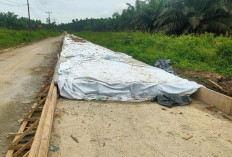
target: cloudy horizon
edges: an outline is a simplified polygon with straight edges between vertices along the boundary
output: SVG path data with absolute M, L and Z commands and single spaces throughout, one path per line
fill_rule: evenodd
M 135 1 L 136 0 L 97 0 L 99 1 L 93 0 L 77 0 L 79 1 L 73 0 L 48 0 L 50 1 L 44 0 L 29 0 L 30 4 L 31 14 L 31 19 L 41 20 L 42 22 L 46 22 L 46 18 L 48 17 L 47 11 L 48 11 L 52 12 L 51 16 L 51 20 L 54 21 L 54 20 L 58 23 L 66 23 L 70 22 L 74 19 L 97 18 L 104 18 L 111 17 L 113 13 L 117 12 L 121 13 L 123 9 L 127 8 L 126 2 L 134 5 Z M 28 16 L 27 11 L 26 0 L 0 0 L 0 8 L 1 12 L 13 12 L 21 17 L 26 17 Z M 6 5 L 9 4 L 11 5 Z

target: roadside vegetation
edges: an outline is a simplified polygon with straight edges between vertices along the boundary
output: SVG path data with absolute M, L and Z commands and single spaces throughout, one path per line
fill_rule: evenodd
M 56 36 L 60 34 L 59 32 L 53 32 L 44 30 L 38 31 L 33 31 L 32 35 L 29 34 L 28 30 L 16 30 L 4 29 L 0 29 L 0 48 L 6 48 L 19 45 L 23 43 L 31 42 L 36 40 L 40 40 L 45 38 L 48 37 Z
M 127 3 L 127 9 L 122 10 L 122 13 L 114 13 L 111 17 L 107 18 L 93 19 L 74 19 L 71 23 L 58 25 L 60 29 L 66 29 L 70 31 L 79 32 L 88 30 L 89 31 L 96 31 L 100 32 L 109 31 L 128 31 L 126 30 L 135 31 L 151 32 L 153 33 L 158 32 L 162 32 L 166 34 L 171 35 L 176 34 L 176 35 L 196 33 L 200 34 L 201 33 L 208 32 L 213 33 L 217 35 L 229 33 L 231 32 L 232 16 L 232 0 L 136 0 L 135 5 Z
M 215 72 L 227 76 L 232 77 L 232 42 L 231 37 L 227 36 L 216 36 L 213 34 L 208 33 L 196 35 L 191 34 L 187 35 L 175 36 L 176 35 L 168 36 L 162 33 L 154 33 L 154 34 L 139 32 L 78 32 L 80 33 L 73 33 L 78 36 L 105 47 L 117 52 L 123 52 L 130 55 L 134 58 L 144 62 L 148 64 L 153 65 L 156 60 L 161 59 L 171 59 L 174 67 L 187 69 L 198 70 L 202 70 L 210 72 Z
M 106 47 L 115 51 L 124 52 L 139 60 L 152 65 L 156 59 L 167 58 L 172 59 L 174 66 L 181 68 L 214 72 L 232 77 L 232 42 L 231 38 L 232 32 L 232 0 L 136 0 L 135 4 L 131 4 L 127 3 L 127 8 L 120 13 L 114 13 L 110 18 L 90 19 L 74 19 L 69 23 L 56 24 L 55 22 L 49 24 L 45 24 L 38 20 L 32 20 L 32 27 L 33 31 L 32 36 L 28 34 L 27 18 L 19 17 L 13 13 L 0 13 L 0 47 L 8 47 L 17 45 L 21 43 L 28 42 L 59 34 L 58 32 L 68 31 L 70 32 L 78 32 L 77 35 L 98 44 Z
M 28 19 L 23 17 L 19 17 L 19 16 L 11 12 L 4 13 L 0 12 L 0 49 L 6 48 L 19 45 L 23 43 L 25 43 L 43 39 L 47 37 L 56 36 L 60 34 L 56 29 L 56 26 L 54 22 L 50 24 L 45 24 L 40 21 L 41 20 L 31 20 L 32 31 L 32 35 L 29 34 L 28 27 Z
M 23 17 L 19 17 L 19 16 L 11 12 L 3 13 L 5 12 L 0 12 L 0 28 L 4 28 L 16 30 L 28 30 L 28 18 Z M 35 20 L 31 19 L 31 26 L 32 30 L 49 30 L 53 31 L 56 30 L 56 24 L 57 23 L 53 22 L 49 24 L 42 23 L 40 20 Z
M 232 25 L 232 0 L 136 0 L 134 4 L 125 3 L 128 7 L 121 12 L 122 13 L 116 12 L 110 17 L 106 18 L 98 18 L 74 19 L 69 23 L 56 24 L 55 20 L 50 23 L 43 23 L 39 20 L 31 20 L 32 29 L 35 30 L 41 29 L 61 31 L 70 31 L 75 32 L 90 31 L 101 32 L 110 31 L 114 32 L 131 31 L 140 31 L 153 33 L 160 32 L 170 35 L 176 35 L 198 33 L 198 34 L 208 32 L 218 35 L 222 34 L 231 33 Z M 17 30 L 28 29 L 28 19 L 24 17 L 20 17 L 11 12 L 5 13 L 0 13 L 0 28 L 16 29 Z

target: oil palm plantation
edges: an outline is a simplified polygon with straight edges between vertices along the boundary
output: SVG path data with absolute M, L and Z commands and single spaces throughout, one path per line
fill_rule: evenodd
M 134 19 L 131 24 L 135 26 L 136 28 L 137 29 L 145 31 L 153 31 L 155 28 L 154 23 L 157 19 L 164 5 L 165 0 L 146 0 L 144 1 L 136 0 L 136 7 L 135 5 L 136 10 L 136 14 Z
M 154 22 L 154 25 L 158 27 L 158 30 L 171 34 L 182 34 L 193 33 L 212 32 L 218 34 L 225 33 L 230 30 L 231 16 L 231 2 L 228 0 L 169 0 L 164 9 L 160 14 L 157 21 Z

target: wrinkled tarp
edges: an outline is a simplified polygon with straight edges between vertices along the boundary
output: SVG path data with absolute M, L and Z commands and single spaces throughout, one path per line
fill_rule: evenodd
M 177 94 L 165 94 L 163 95 L 159 95 L 152 100 L 152 101 L 156 101 L 159 104 L 163 106 L 169 107 L 170 108 L 176 106 L 184 106 L 189 104 L 193 101 L 192 100 L 189 96 L 181 96 Z
M 181 78 L 155 67 L 134 64 L 124 61 L 124 60 L 132 57 L 121 53 L 117 53 L 89 42 L 82 43 L 73 41 L 69 36 L 65 36 L 63 50 L 60 56 L 67 58 L 66 62 L 61 63 L 58 72 L 59 75 L 58 80 L 58 84 L 61 96 L 71 99 L 100 100 L 129 101 L 143 101 L 150 100 L 158 95 L 173 93 L 181 96 L 190 95 L 198 90 L 201 86 L 196 83 Z
M 157 60 L 154 64 L 155 67 L 162 69 L 169 73 L 176 75 L 177 75 L 174 71 L 171 65 L 171 60 L 169 59 L 159 59 L 161 60 Z

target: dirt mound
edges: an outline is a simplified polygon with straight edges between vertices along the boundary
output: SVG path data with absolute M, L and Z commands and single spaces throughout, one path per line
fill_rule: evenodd
M 71 35 L 72 40 L 76 42 L 80 42 L 85 43 L 87 41 L 85 40 L 80 38 L 76 38 L 72 36 Z
M 176 73 L 182 77 L 192 81 L 194 81 L 205 86 L 206 87 L 213 90 L 226 95 L 232 97 L 232 78 L 228 77 L 222 76 L 216 73 L 212 73 L 203 71 L 196 71 L 188 69 L 185 69 L 175 68 Z

